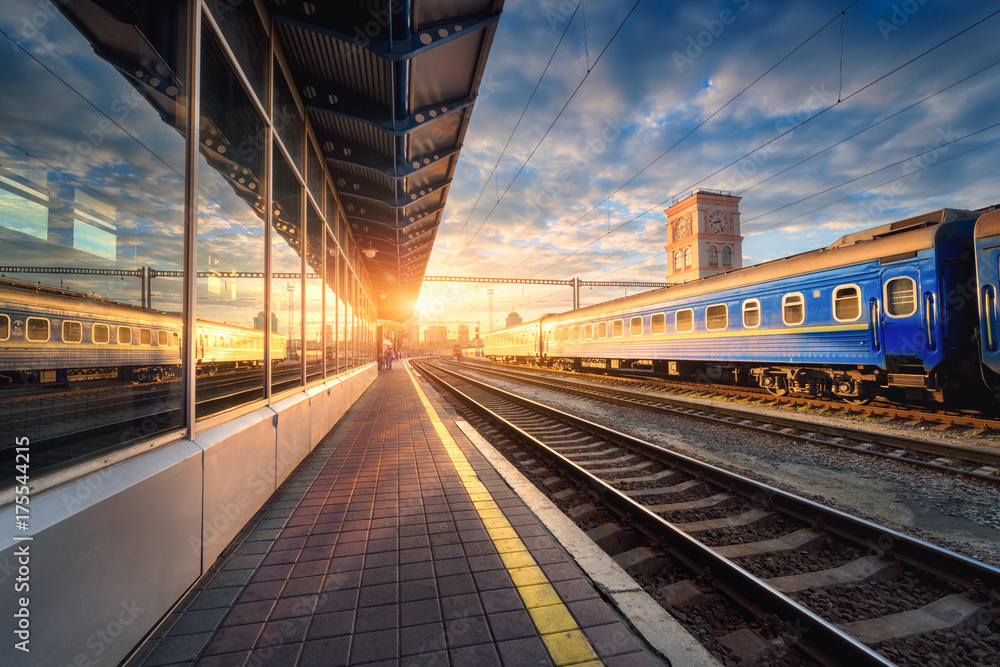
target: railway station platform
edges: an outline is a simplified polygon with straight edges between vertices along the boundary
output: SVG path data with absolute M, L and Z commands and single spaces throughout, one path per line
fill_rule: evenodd
M 335 427 L 244 528 L 215 563 L 125 663 L 129 667 L 160 667 L 170 665 L 321 665 L 358 664 L 499 665 L 598 664 L 640 666 L 666 663 L 639 635 L 636 624 L 620 615 L 571 556 L 480 450 L 487 443 L 476 435 L 405 363 L 384 371 Z

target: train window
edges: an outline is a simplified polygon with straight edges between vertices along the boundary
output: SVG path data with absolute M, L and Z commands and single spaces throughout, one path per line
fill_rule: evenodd
M 584 330 L 584 339 L 593 339 L 593 324 L 586 324 Z
M 63 321 L 62 326 L 62 336 L 63 342 L 70 343 L 78 343 L 82 342 L 82 325 L 80 322 L 72 321 Z
M 743 302 L 742 308 L 743 316 L 743 326 L 746 328 L 757 328 L 760 324 L 760 302 L 756 299 L 751 299 Z
M 708 330 L 722 330 L 728 328 L 728 307 L 724 304 L 716 304 L 706 308 L 706 326 Z
M 675 327 L 678 333 L 693 332 L 694 317 L 692 309 L 686 309 L 675 312 Z
M 613 337 L 623 337 L 624 321 L 622 320 L 616 320 L 612 322 L 613 330 Z
M 179 336 L 177 333 L 172 333 L 172 339 L 174 348 L 175 347 L 180 347 Z
M 48 319 L 40 318 L 28 317 L 26 321 L 26 340 L 34 342 L 48 342 L 50 334 L 50 323 Z
M 785 325 L 798 325 L 804 323 L 804 296 L 800 293 L 793 293 L 783 296 L 782 303 L 783 321 Z
M 651 320 L 650 322 L 652 334 L 662 334 L 666 332 L 666 318 L 664 313 L 651 315 Z
M 836 287 L 833 293 L 833 299 L 834 317 L 839 322 L 855 321 L 861 317 L 861 296 L 859 287 L 855 285 Z
M 151 337 L 151 330 L 147 328 L 140 328 L 139 333 L 139 344 L 147 346 L 151 345 L 152 340 Z
M 598 338 L 607 338 L 607 322 L 600 322 L 598 325 Z
M 169 336 L 169 332 L 161 330 L 157 331 L 157 345 L 162 346 L 168 346 L 170 337 Z
M 579 340 L 580 338 L 580 327 L 579 325 L 575 325 L 572 329 L 572 336 L 573 340 Z
M 0 315 L 0 340 L 7 340 L 10 335 L 10 320 L 9 316 L 5 315 Z
M 885 301 L 887 314 L 892 317 L 907 317 L 917 312 L 916 291 L 916 282 L 910 277 L 900 277 L 889 280 L 885 285 Z
M 110 327 L 105 324 L 93 324 L 92 334 L 93 342 L 97 344 L 107 344 L 110 340 Z
M 118 344 L 123 345 L 130 345 L 132 342 L 132 331 L 131 327 L 125 326 L 119 326 L 117 329 L 117 336 Z
M 635 336 L 641 336 L 643 332 L 643 327 L 642 316 L 638 317 L 634 317 L 630 319 L 630 335 Z

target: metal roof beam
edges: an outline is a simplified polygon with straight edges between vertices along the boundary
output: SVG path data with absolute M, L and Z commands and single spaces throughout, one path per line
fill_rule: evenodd
M 364 144 L 330 133 L 319 135 L 319 139 L 326 160 L 333 163 L 365 167 L 381 173 L 390 178 L 399 179 L 405 178 L 431 166 L 440 161 L 459 153 L 461 145 L 414 158 L 408 162 L 402 159 L 395 163 L 391 157 Z
M 453 101 L 429 106 L 415 111 L 411 114 L 393 117 L 392 109 L 355 91 L 327 82 L 315 80 L 304 82 L 298 82 L 304 97 L 308 100 L 307 109 L 317 113 L 325 113 L 373 126 L 389 134 L 396 136 L 406 135 L 434 121 L 462 110 L 473 105 L 476 99 L 476 95 Z
M 333 176 L 338 182 L 338 190 L 342 197 L 360 198 L 385 204 L 393 208 L 400 209 L 418 202 L 422 199 L 440 191 L 450 185 L 451 178 L 436 184 L 422 188 L 417 191 L 405 193 L 401 196 L 397 196 L 392 190 L 367 181 L 361 181 L 355 177 L 341 173 Z M 342 177 L 347 185 L 340 186 L 339 181 Z
M 344 206 L 350 221 L 359 223 L 374 222 L 400 229 L 404 229 L 436 215 L 443 211 L 444 205 L 435 206 L 417 214 L 408 216 L 402 216 L 400 211 L 386 211 L 357 205 L 346 201 Z
M 405 35 L 405 39 L 389 40 L 389 26 L 392 19 L 391 8 L 378 12 L 372 10 L 367 14 L 343 10 L 346 3 L 299 3 L 295 2 L 279 5 L 272 0 L 268 11 L 276 21 L 305 30 L 319 33 L 364 49 L 385 60 L 392 61 L 409 60 L 473 32 L 492 26 L 499 21 L 500 12 L 491 15 L 481 14 L 421 27 L 416 33 Z M 305 12 L 307 5 L 314 10 L 310 15 Z M 399 11 L 405 11 L 398 2 Z

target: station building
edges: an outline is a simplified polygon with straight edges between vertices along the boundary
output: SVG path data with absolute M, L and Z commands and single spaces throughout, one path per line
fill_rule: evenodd
M 299 2 L 276 0 L 5 0 L 0 9 L 0 429 L 0 568 L 1 664 L 47 665 L 117 664 L 208 569 L 266 500 L 376 378 L 377 320 L 406 321 L 413 309 L 481 79 L 503 0 Z M 17 648 L 19 627 L 30 642 Z M 24 588 L 14 588 L 21 565 Z

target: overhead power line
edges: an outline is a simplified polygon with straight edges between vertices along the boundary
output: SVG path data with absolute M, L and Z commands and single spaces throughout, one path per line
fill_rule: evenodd
M 877 83 L 896 73 L 932 52 L 978 26 L 997 15 L 1000 14 L 1000 9 L 990 14 L 935 45 L 929 48 L 920 54 L 871 81 L 849 95 L 843 98 L 842 102 L 854 97 L 863 91 L 868 89 Z M 679 192 L 685 192 L 702 183 L 709 178 L 734 165 L 757 152 L 763 148 L 812 120 L 841 103 L 838 102 L 823 109 L 789 129 L 781 133 L 764 143 L 758 146 L 752 150 L 745 153 L 738 158 L 732 161 L 723 167 L 702 178 L 686 187 L 679 190 Z M 661 207 L 675 198 L 678 194 L 672 194 L 660 202 L 612 229 L 609 233 L 613 233 L 623 228 L 636 220 Z M 893 115 L 897 115 L 916 105 L 924 102 L 938 94 L 975 76 L 985 71 L 998 64 L 996 62 L 970 75 L 932 95 L 930 95 L 919 101 L 905 108 Z M 568 254 L 561 257 L 536 273 L 550 269 L 565 260 L 580 253 L 601 239 L 596 239 Z M 816 154 L 817 155 L 838 145 L 882 122 L 890 118 L 886 118 L 868 127 L 856 133 L 850 137 L 839 142 Z M 571 227 L 581 220 L 591 212 L 589 212 L 570 225 Z M 908 158 L 907 160 L 911 159 L 929 151 L 924 151 Z M 804 199 L 807 199 L 827 191 L 829 190 L 824 190 Z M 528 259 L 530 259 L 530 257 L 525 259 L 513 268 L 515 268 Z M 811 158 L 807 158 L 801 162 L 804 162 Z M 990 128 L 984 128 L 981 132 Z M 844 186 L 845 183 L 839 184 Z M 841 186 L 833 186 L 837 188 Z M 781 208 L 769 212 L 773 212 Z M 629 181 L 634 180 L 634 177 Z M 793 204 L 798 202 L 793 202 Z M 748 222 L 748 220 L 743 222 Z
M 641 0 L 636 1 L 587 72 L 583 76 L 571 95 L 552 121 L 542 136 L 538 141 L 500 197 L 477 228 L 476 232 L 472 235 L 455 261 L 455 265 L 496 209 L 527 165 L 549 133 L 560 118 L 611 45 L 635 10 Z

